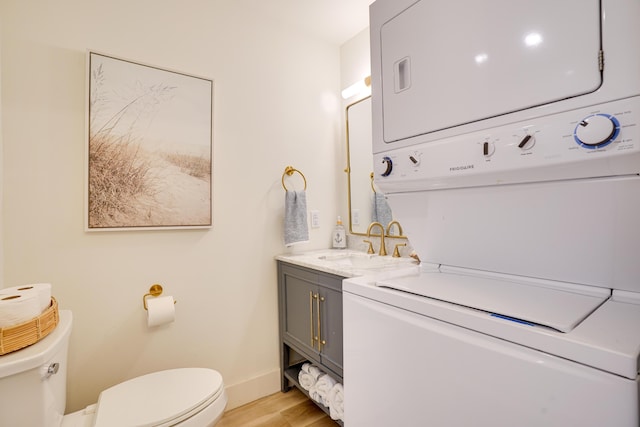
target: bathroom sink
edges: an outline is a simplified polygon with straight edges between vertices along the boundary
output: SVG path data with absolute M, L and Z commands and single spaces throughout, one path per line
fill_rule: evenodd
M 368 254 L 364 252 L 348 249 L 324 249 L 326 250 L 312 251 L 296 254 L 278 256 L 276 259 L 320 271 L 345 277 L 353 277 L 365 275 L 369 276 L 374 275 L 391 273 L 400 269 L 414 268 L 419 267 L 419 262 L 412 258 L 404 257 L 380 256 L 376 254 Z
M 393 268 L 403 265 L 408 265 L 413 263 L 413 260 L 409 258 L 396 258 L 388 256 L 381 256 L 374 254 L 368 254 L 360 252 L 349 251 L 344 253 L 319 255 L 318 259 L 332 264 L 338 267 L 344 267 L 357 269 L 361 270 Z

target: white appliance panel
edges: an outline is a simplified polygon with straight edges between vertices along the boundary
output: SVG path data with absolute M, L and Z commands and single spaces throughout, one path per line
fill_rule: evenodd
M 640 336 L 631 325 L 640 324 L 640 295 L 618 291 L 614 291 L 612 297 L 603 304 L 571 331 L 564 333 L 545 327 L 528 325 L 495 316 L 476 309 L 393 289 L 376 286 L 374 277 L 349 278 L 343 282 L 343 291 L 409 311 L 425 317 L 432 318 L 472 331 L 560 357 L 567 360 L 618 376 L 636 380 L 640 371 Z M 361 331 L 368 339 L 375 340 L 377 336 L 366 331 Z M 393 276 L 400 277 L 411 276 L 410 272 L 398 272 Z
M 564 332 L 571 331 L 610 297 L 611 291 L 605 289 L 565 285 L 523 278 L 519 279 L 497 274 L 480 274 L 462 269 L 444 268 L 440 271 L 425 272 L 417 276 L 409 276 L 376 281 L 376 285 L 411 293 L 483 311 L 493 316 L 534 326 L 540 325 Z
M 640 176 L 514 185 L 388 194 L 389 202 L 422 261 L 432 263 L 609 288 L 636 292 L 640 292 L 640 203 L 628 199 L 640 197 Z
M 586 107 L 547 117 L 538 118 L 495 128 L 453 136 L 430 142 L 374 154 L 375 181 L 378 188 L 385 193 L 490 185 L 500 185 L 524 182 L 534 182 L 633 174 L 640 173 L 640 97 L 636 96 L 594 107 Z M 591 138 L 605 140 L 590 146 L 581 142 Z M 587 125 L 583 125 L 586 120 L 593 121 Z M 604 137 L 599 133 L 604 130 Z
M 478 2 L 437 2 L 421 0 L 385 23 L 380 30 L 382 69 L 382 93 L 384 108 L 384 139 L 387 143 L 595 91 L 602 84 L 599 64 L 600 40 L 600 9 L 598 0 L 565 0 L 560 7 L 554 0 L 544 0 L 526 3 L 510 0 L 497 0 Z
M 345 292 L 344 297 L 344 321 L 345 369 L 349 382 L 345 389 L 345 424 L 357 426 L 425 426 L 453 427 L 479 425 L 536 427 L 600 426 L 638 427 L 638 378 L 631 380 L 594 369 L 542 352 L 478 333 L 441 321 Z

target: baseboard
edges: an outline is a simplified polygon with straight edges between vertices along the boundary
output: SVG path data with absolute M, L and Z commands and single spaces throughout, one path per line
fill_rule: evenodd
M 280 377 L 280 369 L 279 368 L 254 378 L 232 385 L 226 386 L 226 391 L 228 399 L 226 410 L 227 411 L 251 402 L 258 399 L 280 391 L 281 384 Z

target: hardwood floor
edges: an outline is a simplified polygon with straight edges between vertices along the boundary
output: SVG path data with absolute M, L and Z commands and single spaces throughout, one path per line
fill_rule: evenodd
M 279 392 L 226 412 L 216 427 L 335 427 L 339 425 L 295 387 L 286 393 Z

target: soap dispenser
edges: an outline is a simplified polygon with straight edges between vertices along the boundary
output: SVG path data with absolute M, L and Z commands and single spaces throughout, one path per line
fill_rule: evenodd
M 346 248 L 346 234 L 344 226 L 342 224 L 341 218 L 342 217 L 338 216 L 336 225 L 333 233 L 332 242 L 332 247 L 336 249 L 342 249 Z

